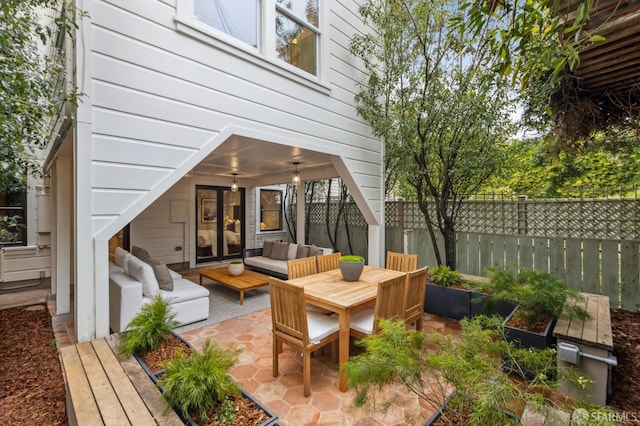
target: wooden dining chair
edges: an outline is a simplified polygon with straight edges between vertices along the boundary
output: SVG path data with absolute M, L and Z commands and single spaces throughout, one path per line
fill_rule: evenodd
M 388 251 L 386 259 L 386 269 L 394 270 L 402 272 L 408 272 L 413 271 L 417 269 L 418 258 L 418 254 L 409 254 L 399 253 Z
M 422 322 L 424 311 L 424 303 L 428 273 L 428 266 L 423 267 L 423 268 L 407 273 L 406 280 L 404 298 L 404 317 L 406 324 L 410 325 L 415 323 L 415 330 L 422 330 Z
M 341 256 L 341 252 L 335 252 L 330 254 L 316 256 L 317 264 L 317 270 L 319 273 L 337 269 L 339 270 L 340 266 L 339 260 Z
M 315 257 L 307 257 L 305 258 L 295 259 L 287 261 L 287 271 L 288 279 L 293 279 L 310 275 L 317 273 L 317 263 Z
M 406 274 L 398 277 L 379 282 L 376 301 L 373 309 L 365 309 L 351 314 L 350 333 L 352 337 L 359 339 L 378 332 L 380 319 L 387 319 L 391 320 L 400 319 L 404 319 L 404 296 L 406 281 Z
M 338 340 L 339 323 L 337 318 L 306 310 L 305 305 L 304 288 L 292 285 L 275 277 L 270 277 L 269 281 L 272 321 L 273 351 L 273 376 L 277 377 L 279 373 L 278 358 L 283 342 L 302 351 L 303 363 L 303 393 L 305 397 L 310 395 L 310 379 L 311 357 L 312 352 Z

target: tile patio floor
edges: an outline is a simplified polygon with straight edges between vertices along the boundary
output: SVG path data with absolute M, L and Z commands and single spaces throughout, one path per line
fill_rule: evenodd
M 272 355 L 271 318 L 269 310 L 264 310 L 180 334 L 196 348 L 201 348 L 207 337 L 229 347 L 242 349 L 238 363 L 231 373 L 236 381 L 279 417 L 282 425 L 289 426 L 316 425 L 422 425 L 435 409 L 425 404 L 421 404 L 416 396 L 410 393 L 402 386 L 393 386 L 387 390 L 386 400 L 395 399 L 397 403 L 386 413 L 372 413 L 362 409 L 354 409 L 351 404 L 354 395 L 353 391 L 341 392 L 338 388 L 337 365 L 324 356 L 313 356 L 311 364 L 311 396 L 303 397 L 301 355 L 285 345 L 280 358 L 280 376 L 272 377 Z M 428 332 L 434 332 L 458 334 L 460 329 L 458 321 L 425 314 L 423 329 Z

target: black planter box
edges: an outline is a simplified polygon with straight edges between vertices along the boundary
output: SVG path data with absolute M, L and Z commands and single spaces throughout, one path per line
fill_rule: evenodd
M 479 315 L 485 315 L 489 316 L 498 315 L 504 318 L 510 315 L 517 305 L 513 303 L 505 301 L 499 301 L 491 304 L 489 301 L 490 296 L 484 293 L 474 292 L 471 296 L 471 305 L 470 309 L 472 318 Z
M 452 318 L 459 320 L 471 316 L 471 296 L 473 293 L 473 289 L 468 290 L 451 287 L 445 287 L 431 283 L 427 283 L 426 293 L 425 291 L 424 310 L 425 312 Z
M 443 410 L 445 410 L 447 405 L 454 395 L 455 393 L 449 396 L 445 401 L 427 420 L 424 424 L 424 426 L 431 426 L 441 417 Z M 520 424 L 520 418 L 516 415 L 512 413 L 507 411 L 503 411 L 507 416 L 512 418 L 512 422 L 510 422 L 510 425 L 516 426 Z
M 238 386 L 243 396 L 253 402 L 265 412 L 268 417 L 266 421 L 256 426 L 272 426 L 279 425 L 278 417 L 258 401 L 250 394 L 245 391 L 242 387 Z M 159 379 L 165 372 L 163 369 L 153 372 L 149 369 L 145 362 L 138 356 L 134 354 L 135 358 L 152 381 L 157 386 L 161 393 L 163 392 L 162 387 L 158 387 Z M 185 418 L 180 411 L 174 408 L 176 413 L 184 423 L 185 425 L 192 426 L 197 426 L 197 423 L 190 418 Z M 192 350 L 194 350 L 193 346 L 177 334 L 172 332 L 172 334 L 183 342 Z
M 556 338 L 551 334 L 556 323 L 557 319 L 554 317 L 549 320 L 544 333 L 538 333 L 512 327 L 507 325 L 508 322 L 517 311 L 517 306 L 508 317 L 504 320 L 505 332 L 507 340 L 515 344 L 521 348 L 533 348 L 542 349 L 555 346 L 556 342 Z

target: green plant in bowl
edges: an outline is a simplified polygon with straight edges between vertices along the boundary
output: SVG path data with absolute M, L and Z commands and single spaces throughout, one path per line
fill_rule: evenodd
M 242 260 L 234 260 L 230 261 L 230 264 L 241 264 L 243 263 Z
M 457 270 L 453 270 L 448 266 L 442 265 L 430 269 L 431 278 L 434 283 L 444 287 L 449 287 L 455 284 L 460 284 L 462 280 L 462 276 Z
M 119 335 L 120 344 L 119 349 L 120 354 L 127 356 L 135 354 L 143 354 L 158 347 L 161 341 L 168 336 L 180 323 L 175 320 L 176 314 L 170 311 L 168 302 L 162 296 L 158 295 L 153 298 L 151 302 L 143 306 L 141 310 L 131 321 L 128 325 L 126 331 Z
M 197 417 L 198 421 L 205 422 L 214 414 L 220 422 L 229 423 L 234 421 L 235 415 L 232 402 L 232 398 L 240 395 L 240 390 L 235 382 L 229 376 L 229 370 L 236 364 L 240 351 L 222 348 L 208 339 L 204 343 L 202 351 L 197 351 L 189 356 L 179 350 L 175 359 L 165 364 L 165 374 L 159 378 L 158 386 L 163 388 L 163 396 L 168 403 L 180 411 L 184 417 L 191 416 Z
M 355 263 L 362 262 L 365 260 L 364 257 L 357 255 L 343 255 L 345 256 L 341 256 L 339 260 L 344 262 L 348 262 Z

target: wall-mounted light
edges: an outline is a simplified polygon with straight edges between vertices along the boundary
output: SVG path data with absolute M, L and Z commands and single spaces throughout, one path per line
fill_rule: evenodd
M 233 177 L 233 181 L 231 187 L 231 191 L 233 192 L 237 192 L 238 190 L 238 185 L 236 181 L 236 179 L 237 173 L 232 173 Z
M 293 164 L 295 168 L 293 173 L 292 176 L 292 184 L 297 186 L 298 185 L 300 184 L 300 174 L 297 168 L 297 166 L 301 163 L 297 162 L 293 162 L 292 164 Z

